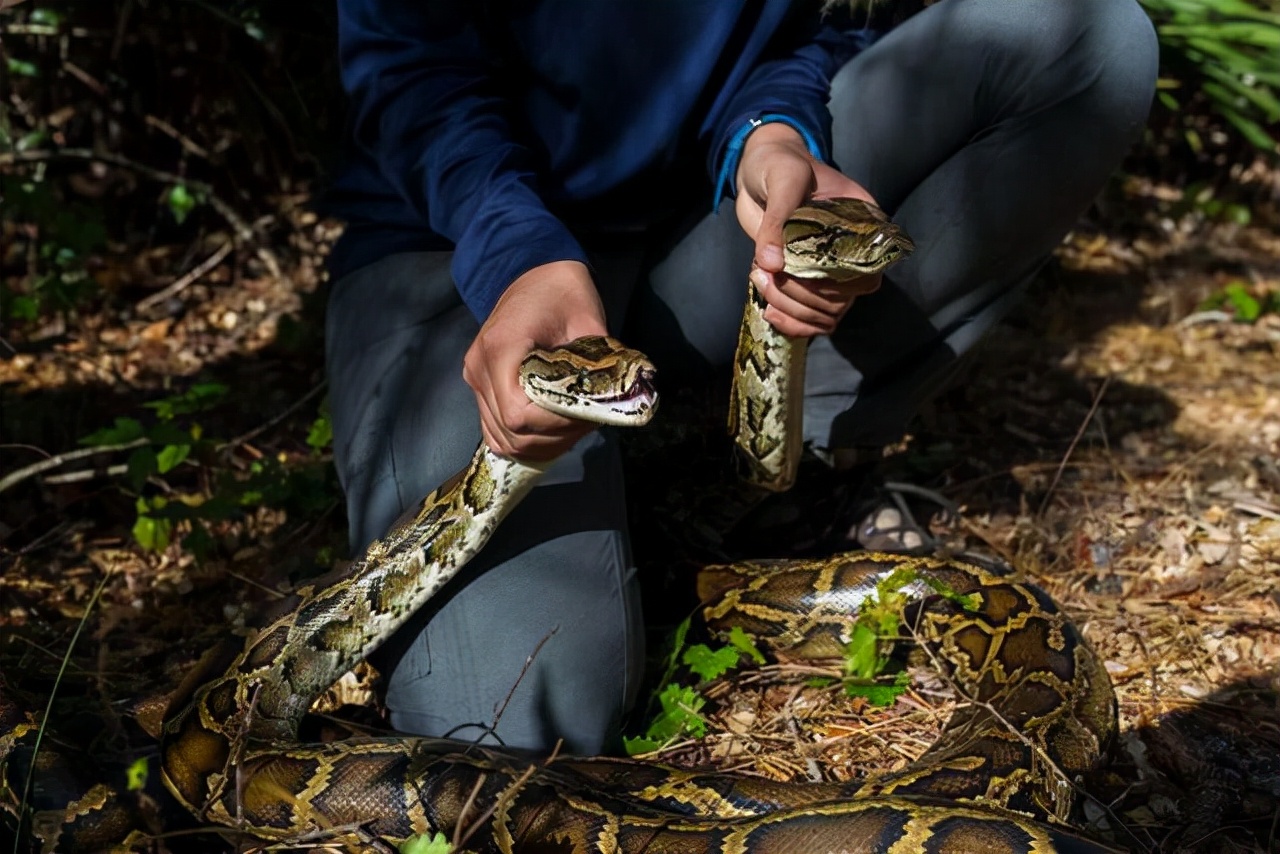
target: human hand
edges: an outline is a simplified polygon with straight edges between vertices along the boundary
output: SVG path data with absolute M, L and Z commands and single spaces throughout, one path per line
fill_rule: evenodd
M 763 317 L 781 333 L 802 338 L 831 333 L 858 296 L 873 292 L 881 285 L 880 273 L 838 282 L 827 279 L 800 279 L 784 274 L 783 224 L 809 198 L 851 197 L 876 202 L 864 187 L 831 167 L 813 159 L 799 133 L 784 123 L 769 123 L 754 130 L 747 139 L 739 165 L 736 211 L 741 226 L 755 241 L 755 255 L 751 279 L 768 305 Z
M 577 261 L 557 261 L 533 268 L 516 279 L 501 296 L 464 357 L 463 377 L 476 395 L 484 441 L 497 454 L 532 461 L 547 461 L 564 453 L 597 425 L 551 413 L 530 401 L 518 381 L 519 365 L 534 347 L 553 347 L 582 336 L 607 334 L 603 307 L 586 266 Z

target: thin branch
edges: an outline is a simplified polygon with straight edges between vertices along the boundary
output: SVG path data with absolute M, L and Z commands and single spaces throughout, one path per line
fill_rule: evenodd
M 99 454 L 133 449 L 150 443 L 150 439 L 142 437 L 126 443 L 89 447 L 58 454 L 19 469 L 0 479 L 0 493 L 29 478 L 49 470 L 58 468 L 65 463 Z
M 63 67 L 71 76 L 75 78 L 100 97 L 108 97 L 109 93 L 106 87 L 102 83 L 76 64 L 68 60 L 63 63 Z
M 471 791 L 458 814 L 452 837 L 451 851 L 460 851 L 463 828 L 467 817 L 474 805 L 479 792 L 487 778 L 487 773 L 481 771 Z
M 44 478 L 44 483 L 51 485 L 62 485 L 86 481 L 99 477 L 115 477 L 127 473 L 128 469 L 128 464 L 116 464 L 103 469 L 99 468 L 77 470 L 61 474 L 51 475 Z
M 138 302 L 136 307 L 138 311 L 143 312 L 164 301 L 176 295 L 209 272 L 224 260 L 234 247 L 234 241 L 228 239 L 223 245 L 199 265 L 163 289 L 146 297 Z
M 510 803 L 519 793 L 537 768 L 531 763 L 511 785 L 504 790 L 484 812 L 480 814 L 467 830 L 453 850 L 461 850 L 484 822 L 493 817 L 499 808 L 509 808 Z
M 558 624 L 544 635 L 527 658 L 519 674 L 501 704 L 495 711 L 494 717 L 489 727 L 489 731 L 496 731 L 497 726 L 515 691 L 527 673 L 533 662 L 543 647 L 559 630 Z
M 284 410 L 266 422 L 218 446 L 216 450 L 220 452 L 225 450 L 243 445 L 273 428 L 296 412 L 323 391 L 327 386 L 327 381 L 322 381 Z
M 206 160 L 211 159 L 208 151 L 193 140 L 183 134 L 171 124 L 155 116 L 149 114 L 144 117 L 144 122 L 148 125 L 155 128 L 178 142 L 183 149 L 189 153 Z
M 1042 517 L 1054 491 L 1060 481 L 1071 455 L 1091 422 L 1111 381 L 1111 375 L 1107 375 L 1103 381 L 1094 397 L 1091 406 L 1070 443 L 1060 463 L 1036 513 L 1037 518 Z

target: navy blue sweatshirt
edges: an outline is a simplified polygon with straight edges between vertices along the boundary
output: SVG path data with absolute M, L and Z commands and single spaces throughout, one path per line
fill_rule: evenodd
M 729 139 L 755 116 L 782 112 L 809 130 L 825 153 L 830 151 L 827 104 L 830 76 L 864 44 L 867 34 L 824 21 L 813 3 L 763 0 L 338 0 L 342 76 L 352 107 L 347 159 L 332 188 L 326 208 L 349 223 L 330 265 L 335 277 L 396 251 L 454 248 L 452 275 L 466 306 L 483 321 L 506 286 L 527 270 L 550 261 L 587 259 L 574 234 L 640 228 L 688 204 L 690 190 L 707 190 Z

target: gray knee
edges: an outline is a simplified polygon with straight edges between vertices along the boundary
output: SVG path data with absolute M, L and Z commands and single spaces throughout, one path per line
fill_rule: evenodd
M 1089 113 L 1129 129 L 1145 121 L 1154 91 L 1158 68 L 1158 44 L 1153 24 L 1137 0 L 990 0 L 984 3 L 965 4 L 971 7 L 985 6 L 984 36 L 1014 60 L 1004 73 L 1018 74 L 1027 107 L 1037 107 L 1036 101 L 1061 98 L 1067 92 L 1089 104 Z

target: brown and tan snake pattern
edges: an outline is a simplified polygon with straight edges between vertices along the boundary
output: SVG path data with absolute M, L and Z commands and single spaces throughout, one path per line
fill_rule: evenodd
M 161 751 L 161 767 L 169 790 L 196 816 L 267 840 L 330 842 L 354 851 L 391 850 L 408 838 L 440 832 L 474 852 L 791 854 L 795 852 L 1098 852 L 1107 850 L 1068 829 L 1078 779 L 1097 765 L 1115 731 L 1114 698 L 1105 672 L 1075 627 L 1040 588 L 963 561 L 859 553 L 806 562 L 758 562 L 706 568 L 698 579 L 707 621 L 714 632 L 738 625 L 782 658 L 837 656 L 863 603 L 885 577 L 901 569 L 910 572 L 902 628 L 974 703 L 953 718 L 941 739 L 919 761 L 892 775 L 853 784 L 783 784 L 736 775 L 682 771 L 630 760 L 532 756 L 449 740 L 393 736 L 311 745 L 297 742 L 298 723 L 315 698 L 346 670 L 382 642 L 480 549 L 501 519 L 537 479 L 540 470 L 497 456 L 481 446 L 468 468 L 437 489 L 349 567 L 300 591 L 296 601 L 248 637 L 234 639 L 189 679 L 167 714 Z M 531 355 L 521 373 L 530 397 L 552 409 L 609 423 L 644 423 L 656 404 L 649 362 L 610 339 L 596 338 Z M 810 257 L 850 239 L 853 251 L 889 239 L 883 214 L 864 218 L 853 205 L 834 226 L 831 204 L 801 210 L 787 238 Z

